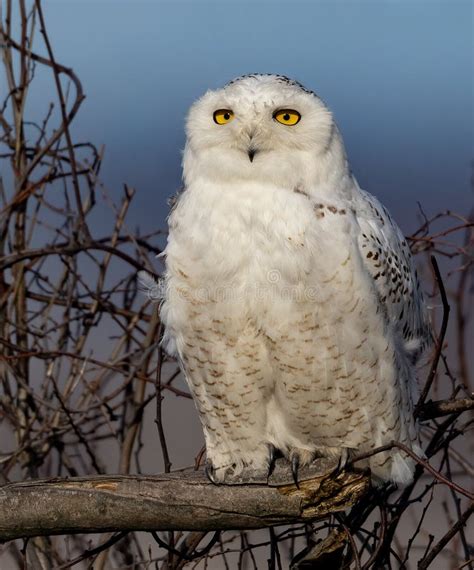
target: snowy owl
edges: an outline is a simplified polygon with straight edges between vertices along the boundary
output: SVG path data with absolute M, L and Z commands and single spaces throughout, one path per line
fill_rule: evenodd
M 206 92 L 189 110 L 183 165 L 184 188 L 171 210 L 166 254 L 166 289 L 162 309 L 165 348 L 178 357 L 200 415 L 206 442 L 208 472 L 215 483 L 230 481 L 244 469 L 267 470 L 277 450 L 291 462 L 293 472 L 321 456 L 343 460 L 355 453 L 364 453 L 395 440 L 421 455 L 413 408 L 418 394 L 414 365 L 430 338 L 428 317 L 410 251 L 402 233 L 378 200 L 359 187 L 347 163 L 342 137 L 329 110 L 316 94 L 285 76 L 253 74 L 237 78 L 220 89 Z M 396 447 L 366 460 L 375 482 L 391 481 L 403 486 L 412 480 L 414 462 Z

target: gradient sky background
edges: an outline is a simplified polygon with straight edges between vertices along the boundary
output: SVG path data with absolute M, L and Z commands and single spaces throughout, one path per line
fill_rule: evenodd
M 417 227 L 417 201 L 421 202 L 429 215 L 448 208 L 466 214 L 472 205 L 471 162 L 474 157 L 473 76 L 473 5 L 471 1 L 445 0 L 408 1 L 404 0 L 287 2 L 258 0 L 251 3 L 222 0 L 212 3 L 195 1 L 44 0 L 48 30 L 58 62 L 73 68 L 82 81 L 86 97 L 72 128 L 75 141 L 91 141 L 106 148 L 101 177 L 118 203 L 124 182 L 138 189 L 127 222 L 145 232 L 165 227 L 167 200 L 180 187 L 180 152 L 184 145 L 184 118 L 189 105 L 207 89 L 219 87 L 237 75 L 252 72 L 275 72 L 294 77 L 318 93 L 334 112 L 346 144 L 353 170 L 361 185 L 381 199 L 407 234 Z M 165 421 L 174 467 L 188 465 L 202 444 L 202 434 L 193 404 L 172 398 L 167 401 Z M 51 79 L 37 75 L 33 114 L 40 119 L 45 116 L 52 91 Z M 157 450 L 153 411 L 146 414 L 144 431 L 147 450 Z M 145 473 L 162 470 L 158 453 L 145 453 L 142 461 Z M 432 568 L 444 570 L 444 560 Z M 429 524 L 437 525 L 436 516 Z
M 58 60 L 74 69 L 82 81 L 87 98 L 74 124 L 75 137 L 107 146 L 102 176 L 109 189 L 119 197 L 124 181 L 139 190 L 129 219 L 146 232 L 163 225 L 167 211 L 166 199 L 180 187 L 180 152 L 184 144 L 184 118 L 189 105 L 207 89 L 219 87 L 237 75 L 252 72 L 277 72 L 293 77 L 318 93 L 334 112 L 345 139 L 350 161 L 361 186 L 378 196 L 387 205 L 406 233 L 417 227 L 417 199 L 430 214 L 445 207 L 465 213 L 472 202 L 470 182 L 473 153 L 473 9 L 471 1 L 450 1 L 290 2 L 175 2 L 46 0 L 47 25 Z M 51 90 L 49 83 L 44 90 L 44 110 Z

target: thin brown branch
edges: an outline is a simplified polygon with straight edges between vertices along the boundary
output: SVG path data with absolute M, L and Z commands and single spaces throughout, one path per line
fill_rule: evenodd
M 360 454 L 351 460 L 351 463 L 355 463 L 384 451 L 389 451 L 395 447 L 400 449 L 426 470 L 432 474 L 439 482 L 443 483 L 471 500 L 474 500 L 474 495 L 467 490 L 450 480 L 437 470 L 427 461 L 420 457 L 405 445 L 395 441 L 390 442 L 392 443 L 386 445 L 377 447 L 369 452 Z
M 162 374 L 163 350 L 161 345 L 164 327 L 160 324 L 158 336 L 158 345 L 157 349 L 158 355 L 155 382 L 156 412 L 155 423 L 157 427 L 163 458 L 165 473 L 169 473 L 171 469 L 171 464 L 163 425 L 162 408 L 162 403 L 163 399 L 162 392 L 162 379 L 161 381 Z
M 435 352 L 427 380 L 423 388 L 418 402 L 415 409 L 415 415 L 418 415 L 421 407 L 425 401 L 431 388 L 435 377 L 439 362 L 447 329 L 449 319 L 450 307 L 447 297 L 442 277 L 436 260 L 434 256 L 431 256 L 431 261 L 436 281 L 441 296 L 443 307 L 443 314 L 441 328 L 437 339 Z
M 454 536 L 463 528 L 474 511 L 474 503 L 472 503 L 466 510 L 461 517 L 429 551 L 418 564 L 418 570 L 424 570 L 428 569 L 432 562 Z

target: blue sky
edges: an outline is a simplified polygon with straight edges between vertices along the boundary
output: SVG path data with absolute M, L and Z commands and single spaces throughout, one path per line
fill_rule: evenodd
M 180 185 L 180 154 L 184 144 L 184 119 L 188 106 L 208 88 L 214 88 L 245 72 L 275 72 L 294 77 L 318 93 L 334 112 L 345 139 L 351 165 L 361 185 L 381 199 L 393 213 L 406 232 L 416 226 L 416 201 L 421 201 L 429 213 L 445 207 L 465 212 L 472 201 L 470 180 L 473 151 L 473 3 L 457 1 L 291 2 L 172 2 L 46 0 L 47 25 L 58 60 L 74 69 L 82 81 L 87 98 L 72 130 L 78 139 L 106 145 L 103 179 L 118 199 L 123 181 L 137 188 L 138 194 L 131 213 L 133 222 L 147 231 L 164 224 L 167 209 L 166 200 Z M 37 103 L 39 112 L 47 105 L 49 88 L 46 83 Z

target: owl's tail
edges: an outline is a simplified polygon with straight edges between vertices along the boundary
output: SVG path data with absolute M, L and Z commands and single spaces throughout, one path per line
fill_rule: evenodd
M 416 464 L 416 460 L 397 447 L 392 450 L 375 455 L 369 459 L 369 466 L 371 471 L 373 483 L 377 486 L 389 482 L 393 482 L 399 487 L 405 487 L 413 482 L 413 477 Z M 424 454 L 419 444 L 413 442 L 407 446 L 410 450 L 420 458 L 424 458 Z

